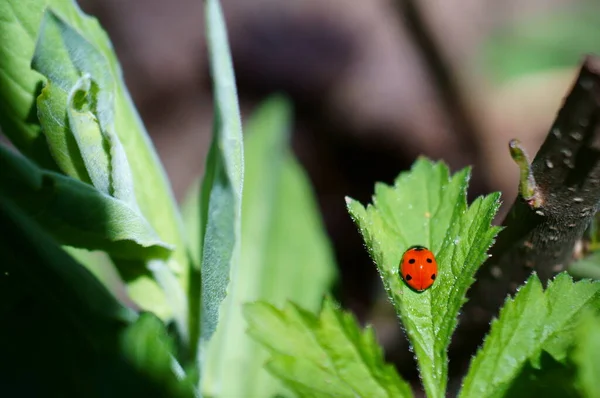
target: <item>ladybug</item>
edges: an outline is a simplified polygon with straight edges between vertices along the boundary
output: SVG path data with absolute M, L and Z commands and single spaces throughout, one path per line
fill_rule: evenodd
M 433 254 L 430 250 L 423 246 L 415 245 L 406 250 L 402 257 L 400 265 L 400 270 L 403 278 L 410 287 L 417 291 L 423 291 L 430 287 L 434 282 L 437 276 L 437 263 Z

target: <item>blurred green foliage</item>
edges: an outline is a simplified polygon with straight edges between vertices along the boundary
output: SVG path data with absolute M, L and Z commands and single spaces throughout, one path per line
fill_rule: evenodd
M 600 53 L 600 25 L 598 21 L 600 17 L 600 5 L 596 0 L 571 2 L 553 7 L 543 14 L 530 14 L 524 13 L 514 22 L 496 29 L 482 44 L 480 57 L 483 69 L 495 82 L 502 83 L 515 78 L 548 71 L 575 67 L 582 61 L 584 53 Z

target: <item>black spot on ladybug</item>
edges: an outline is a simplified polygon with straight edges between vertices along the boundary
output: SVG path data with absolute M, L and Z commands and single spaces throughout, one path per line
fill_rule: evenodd
M 409 274 L 406 275 L 406 280 L 408 281 L 412 280 L 412 276 Z
M 436 278 L 436 274 L 432 274 L 431 277 L 432 280 L 435 280 Z
M 413 258 L 408 260 L 409 264 L 414 264 L 415 263 L 415 259 Z
M 432 263 L 432 259 L 430 258 L 428 258 L 426 259 L 427 263 Z

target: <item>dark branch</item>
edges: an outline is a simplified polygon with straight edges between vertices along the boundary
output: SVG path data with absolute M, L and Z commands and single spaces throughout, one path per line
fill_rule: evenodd
M 458 87 L 456 78 L 453 74 L 451 67 L 444 57 L 418 7 L 415 0 L 396 0 L 394 3 L 401 17 L 406 21 L 406 25 L 423 57 L 433 80 L 433 87 L 438 90 L 441 100 L 457 134 L 463 138 L 463 154 L 472 160 L 476 155 L 476 150 L 473 138 L 476 134 L 477 127 L 465 100 L 462 90 Z
M 539 150 L 531 166 L 531 180 L 522 185 L 533 189 L 538 201 L 526 200 L 519 194 L 503 224 L 505 228 L 499 235 L 496 243 L 491 250 L 492 257 L 483 265 L 476 276 L 476 282 L 470 290 L 470 298 L 465 308 L 454 350 L 467 360 L 487 332 L 491 318 L 497 314 L 508 294 L 513 293 L 534 270 L 544 283 L 567 267 L 573 258 L 574 248 L 597 211 L 600 199 L 600 57 L 590 55 L 585 58 L 580 73 L 562 107 L 545 141 Z

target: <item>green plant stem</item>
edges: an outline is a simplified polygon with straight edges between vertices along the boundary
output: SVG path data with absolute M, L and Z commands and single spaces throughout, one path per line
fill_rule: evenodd
M 597 211 L 600 198 L 600 58 L 589 54 L 584 60 L 578 77 L 557 116 L 544 143 L 539 150 L 531 166 L 531 177 L 539 201 L 535 205 L 521 194 L 516 199 L 503 224 L 505 228 L 490 251 L 491 256 L 479 270 L 476 276 L 477 281 L 470 290 L 470 299 L 463 312 L 461 323 L 462 333 L 458 333 L 454 350 L 467 361 L 488 329 L 490 320 L 497 313 L 508 293 L 514 293 L 534 269 L 544 283 L 566 267 L 572 261 L 575 243 L 580 239 Z
M 520 168 L 520 177 L 519 192 L 521 196 L 531 207 L 536 209 L 541 207 L 543 203 L 542 196 L 539 188 L 536 183 L 528 156 L 525 150 L 518 139 L 512 139 L 509 143 L 509 149 L 512 157 Z

